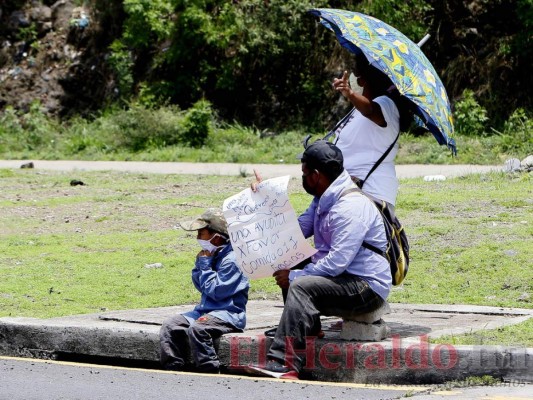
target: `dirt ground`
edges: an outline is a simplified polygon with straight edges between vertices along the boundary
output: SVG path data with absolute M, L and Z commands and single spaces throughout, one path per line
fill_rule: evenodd
M 32 103 L 39 101 L 41 109 L 46 113 L 54 115 L 68 115 L 76 110 L 83 114 L 96 109 L 104 97 L 113 98 L 115 89 L 113 79 L 106 66 L 107 43 L 113 38 L 101 36 L 102 29 L 94 19 L 83 19 L 90 15 L 90 10 L 82 6 L 78 6 L 79 2 L 71 0 L 41 3 L 34 1 L 18 2 L 20 8 L 13 10 L 13 6 L 0 4 L 0 110 L 7 104 L 18 110 L 28 111 Z
M 16 160 L 0 161 L 0 177 L 1 181 L 0 202 L 3 206 L 0 218 L 8 233 L 22 232 L 26 234 L 78 232 L 84 231 L 95 232 L 101 229 L 108 231 L 164 230 L 175 225 L 180 215 L 191 215 L 217 203 L 221 206 L 224 199 L 246 189 L 255 178 L 253 174 L 254 168 L 261 172 L 264 180 L 275 176 L 290 175 L 289 194 L 300 193 L 305 199 L 305 193 L 301 186 L 300 165 L 248 165 L 226 164 L 164 163 L 46 161 L 34 161 L 34 169 L 19 169 L 26 161 Z M 468 166 L 464 165 L 438 166 L 401 166 L 397 167 L 398 177 L 407 177 L 445 174 L 450 177 L 471 172 L 490 171 L 499 168 L 495 166 Z M 83 185 L 70 186 L 72 180 L 81 181 Z M 215 175 L 224 175 L 224 179 L 218 179 Z M 129 168 L 134 172 L 121 172 Z

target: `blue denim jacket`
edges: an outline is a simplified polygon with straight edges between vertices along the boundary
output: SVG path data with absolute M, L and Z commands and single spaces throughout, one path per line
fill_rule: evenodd
M 191 322 L 205 314 L 209 314 L 230 323 L 238 329 L 244 329 L 246 322 L 246 305 L 248 298 L 249 282 L 237 266 L 234 251 L 229 243 L 212 257 L 201 256 L 196 258 L 195 266 L 192 271 L 192 282 L 201 294 L 200 302 L 192 311 L 182 314 Z
M 304 269 L 291 271 L 289 277 L 291 281 L 297 277 L 306 275 L 329 276 L 336 276 L 344 272 L 362 277 L 377 294 L 386 300 L 391 288 L 392 280 L 389 263 L 386 259 L 372 251 L 361 246 L 363 240 L 381 249 L 386 249 L 387 242 L 382 217 L 373 203 L 362 194 L 354 193 L 342 196 L 343 192 L 355 186 L 345 170 L 319 198 L 315 197 L 308 208 L 299 218 L 300 226 L 305 237 L 314 237 L 314 244 L 317 251 L 312 257 L 312 263 L 306 265 Z

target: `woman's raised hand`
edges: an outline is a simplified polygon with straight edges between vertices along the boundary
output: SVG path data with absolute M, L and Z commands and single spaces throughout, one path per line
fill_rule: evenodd
M 263 181 L 262 177 L 259 172 L 255 169 L 253 170 L 255 175 L 256 181 L 251 183 L 251 189 L 253 192 L 257 192 L 257 185 Z

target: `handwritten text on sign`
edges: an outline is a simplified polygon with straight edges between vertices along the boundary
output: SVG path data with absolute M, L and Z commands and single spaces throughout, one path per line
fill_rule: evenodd
M 270 277 L 276 270 L 289 269 L 313 254 L 317 251 L 306 241 L 299 226 L 295 212 L 288 199 L 287 190 L 289 175 L 264 181 L 257 185 L 257 192 L 247 189 L 225 200 L 223 206 L 223 211 L 227 221 L 230 238 L 240 269 L 251 279 Z

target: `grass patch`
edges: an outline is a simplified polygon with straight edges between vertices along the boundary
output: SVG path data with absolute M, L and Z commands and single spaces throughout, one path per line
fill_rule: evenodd
M 463 380 L 456 380 L 447 382 L 439 385 L 432 389 L 432 392 L 439 390 L 439 391 L 446 390 L 450 391 L 454 389 L 461 388 L 465 388 L 477 386 L 494 386 L 503 384 L 501 380 L 488 375 L 477 377 L 479 376 L 471 376 Z
M 483 330 L 461 335 L 452 335 L 431 339 L 431 343 L 443 343 L 455 345 L 498 345 L 514 347 L 524 347 L 529 348 L 533 347 L 533 318 L 529 318 L 528 320 L 519 324 L 488 330 Z
M 407 230 L 413 246 L 412 265 L 404 285 L 393 290 L 391 300 L 400 302 L 457 304 L 461 303 L 497 306 L 522 307 L 530 304 L 523 301 L 524 294 L 532 294 L 533 271 L 531 267 L 532 252 L 531 247 L 532 229 L 531 176 L 496 174 L 475 175 L 439 182 L 424 182 L 420 179 L 402 182 L 397 206 L 399 215 Z
M 247 187 L 250 177 L 195 176 L 109 172 L 46 172 L 34 170 L 0 170 L 0 276 L 0 316 L 48 317 L 95 312 L 106 310 L 156 307 L 195 302 L 199 297 L 190 280 L 190 273 L 198 247 L 194 235 L 174 228 L 177 221 L 197 214 Z M 532 177 L 526 174 L 512 175 L 495 173 L 487 175 L 475 175 L 438 182 L 425 182 L 421 179 L 402 180 L 397 210 L 410 238 L 412 260 L 409 273 L 403 285 L 393 289 L 390 301 L 408 303 L 466 304 L 530 308 L 533 278 L 531 241 L 532 237 Z M 252 281 L 251 299 L 278 298 L 281 292 L 271 279 Z M 300 177 L 294 177 L 289 184 L 290 199 L 296 211 L 301 213 L 311 200 L 301 187 Z M 87 185 L 70 187 L 70 179 L 80 179 Z M 531 326 L 525 326 L 526 341 L 532 338 Z M 162 263 L 164 268 L 145 268 L 145 264 Z

